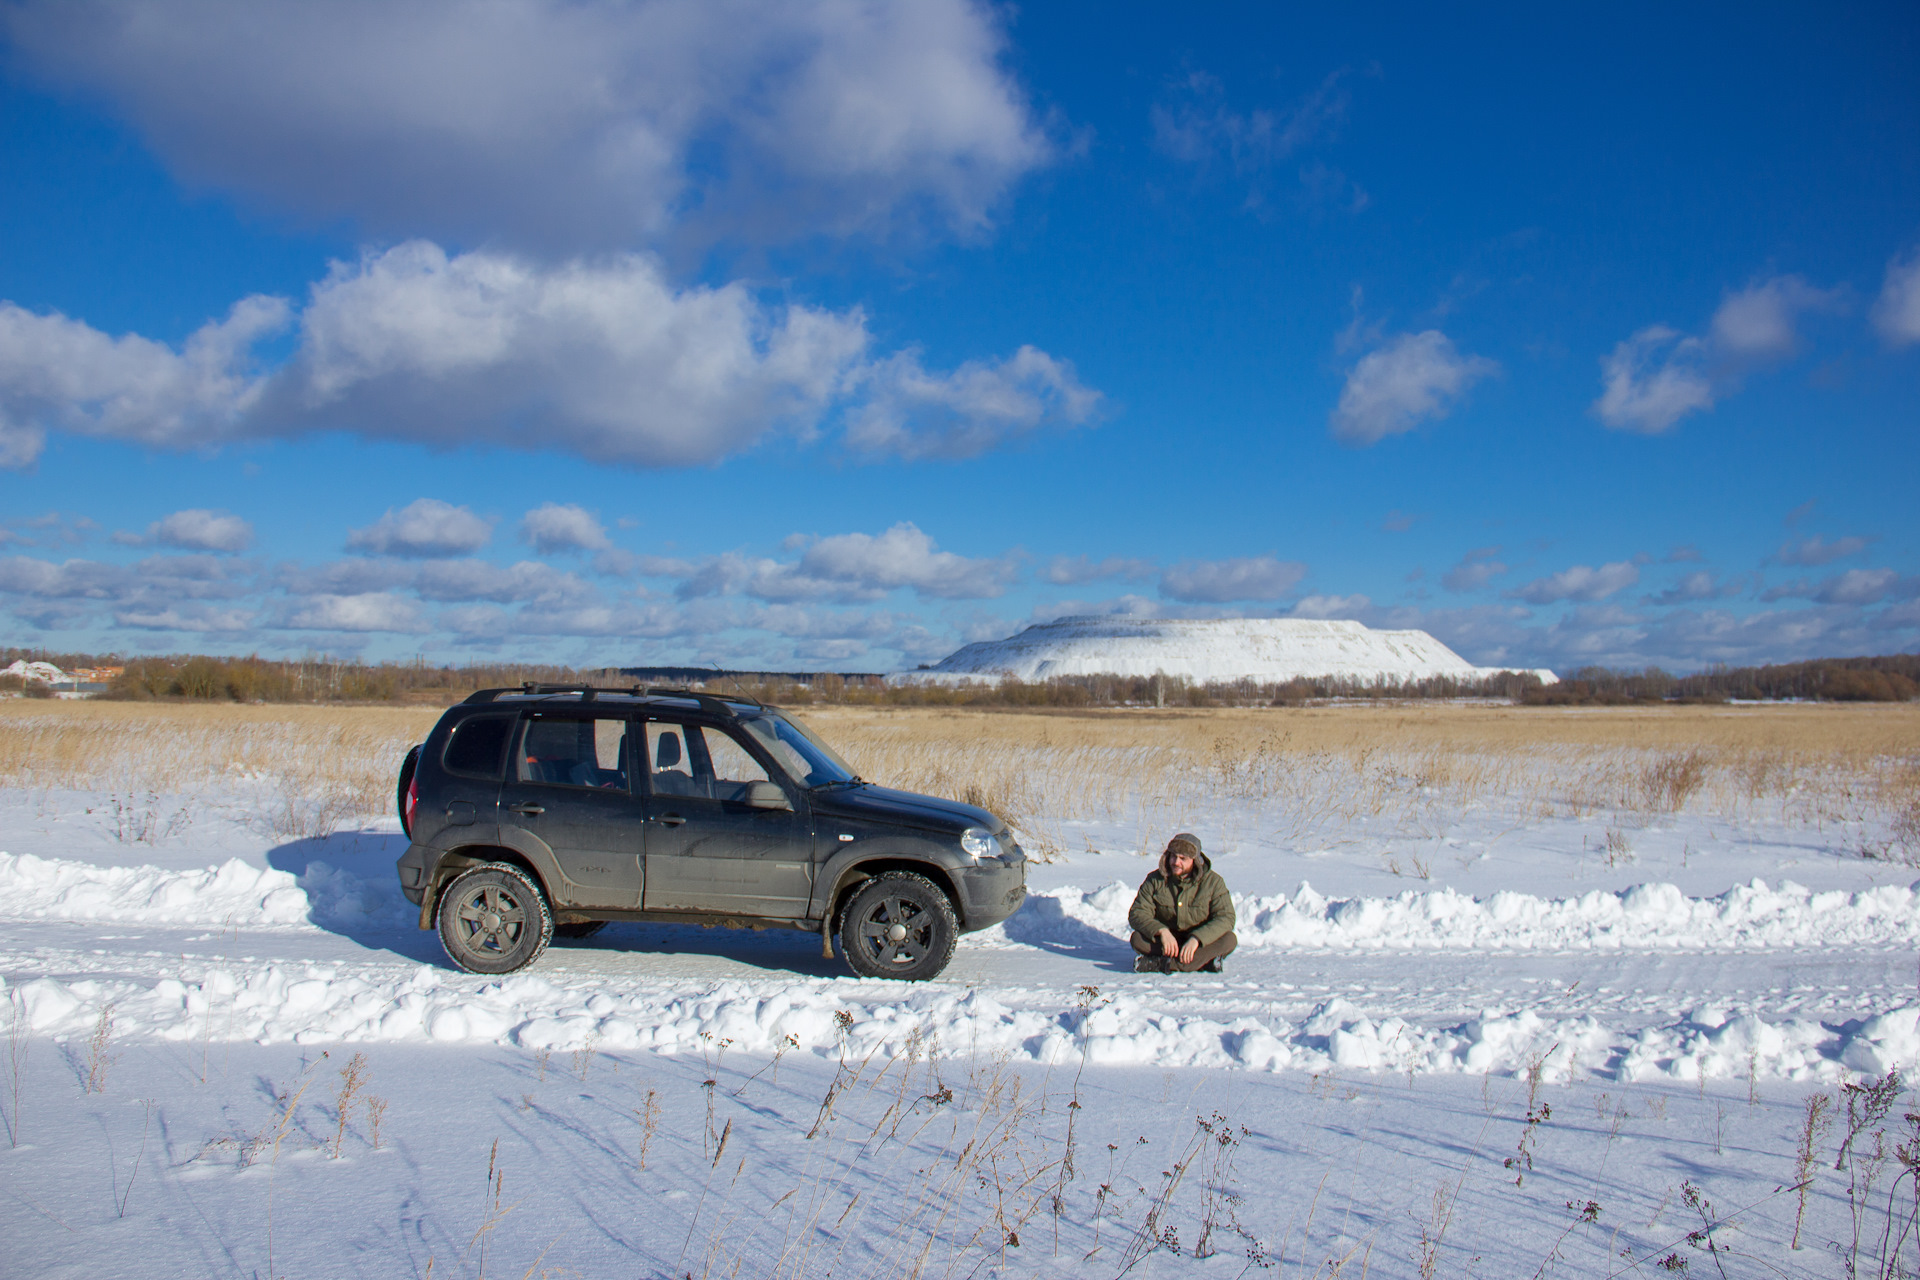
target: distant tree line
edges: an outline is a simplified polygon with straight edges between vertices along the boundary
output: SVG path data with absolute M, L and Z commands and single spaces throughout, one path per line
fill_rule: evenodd
M 111 699 L 310 703 L 336 702 L 444 705 L 480 688 L 550 683 L 635 687 L 689 685 L 786 706 L 825 705 L 1038 708 L 1293 706 L 1325 700 L 1492 699 L 1532 706 L 1605 705 L 1785 699 L 1898 702 L 1920 697 L 1920 654 L 1820 660 L 1756 667 L 1716 668 L 1679 677 L 1654 667 L 1638 671 L 1587 667 L 1552 685 L 1529 672 L 1504 671 L 1482 678 L 1431 677 L 1417 680 L 1341 677 L 1296 678 L 1285 682 L 1195 682 L 1182 677 L 1090 675 L 959 685 L 890 685 L 879 675 L 735 672 L 694 668 L 654 668 L 588 668 L 533 664 L 430 665 L 425 660 L 373 663 L 323 656 L 283 659 L 185 654 L 137 658 L 9 648 L 0 651 L 0 667 L 19 659 L 50 662 L 64 670 L 124 666 L 103 697 Z M 0 689 L 44 696 L 50 691 L 15 677 L 0 680 Z
M 1900 654 L 1888 656 L 1818 659 L 1785 664 L 1732 668 L 1721 665 L 1693 675 L 1675 676 L 1655 666 L 1638 671 L 1586 667 L 1556 684 L 1539 686 L 1524 692 L 1518 700 L 1526 705 L 1617 705 L 1664 702 L 1723 703 L 1732 700 L 1908 701 L 1920 696 L 1920 655 Z

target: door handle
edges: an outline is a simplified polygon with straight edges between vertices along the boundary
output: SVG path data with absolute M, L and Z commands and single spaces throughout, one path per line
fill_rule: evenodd
M 669 813 L 652 819 L 662 825 L 673 826 L 684 825 L 686 819 L 677 813 Z
M 539 803 L 531 802 L 524 802 L 506 806 L 509 812 L 527 815 L 539 815 L 545 813 L 545 807 Z

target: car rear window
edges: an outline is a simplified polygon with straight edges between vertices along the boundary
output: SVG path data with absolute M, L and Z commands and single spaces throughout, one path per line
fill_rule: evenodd
M 505 749 L 514 718 L 506 716 L 483 716 L 467 720 L 456 726 L 443 755 L 443 766 L 451 773 L 497 780 L 502 776 Z

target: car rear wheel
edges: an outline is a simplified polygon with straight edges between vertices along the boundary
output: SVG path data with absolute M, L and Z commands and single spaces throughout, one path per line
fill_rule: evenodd
M 870 879 L 854 896 L 844 912 L 839 930 L 844 958 L 857 975 L 913 981 L 931 979 L 944 970 L 952 955 L 960 928 L 950 900 L 926 876 L 895 870 Z
M 459 967 L 470 972 L 492 975 L 514 972 L 532 963 L 547 947 L 555 927 L 543 895 L 526 871 L 506 863 L 489 863 L 463 873 L 448 887 L 439 904 L 439 932 L 446 954 Z

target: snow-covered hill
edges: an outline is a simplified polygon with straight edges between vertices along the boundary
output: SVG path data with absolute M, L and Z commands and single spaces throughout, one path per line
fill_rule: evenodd
M 1034 682 L 1060 676 L 1103 675 L 1184 677 L 1197 682 L 1224 682 L 1246 678 L 1267 683 L 1326 676 L 1410 681 L 1439 676 L 1470 679 L 1492 675 L 1499 669 L 1474 667 L 1423 630 L 1373 630 L 1355 621 L 1290 619 L 1178 620 L 1076 615 L 1033 626 L 1007 639 L 969 644 L 930 668 L 890 677 L 901 683 L 956 683 L 1012 677 Z M 1535 671 L 1546 683 L 1556 680 L 1551 670 Z

